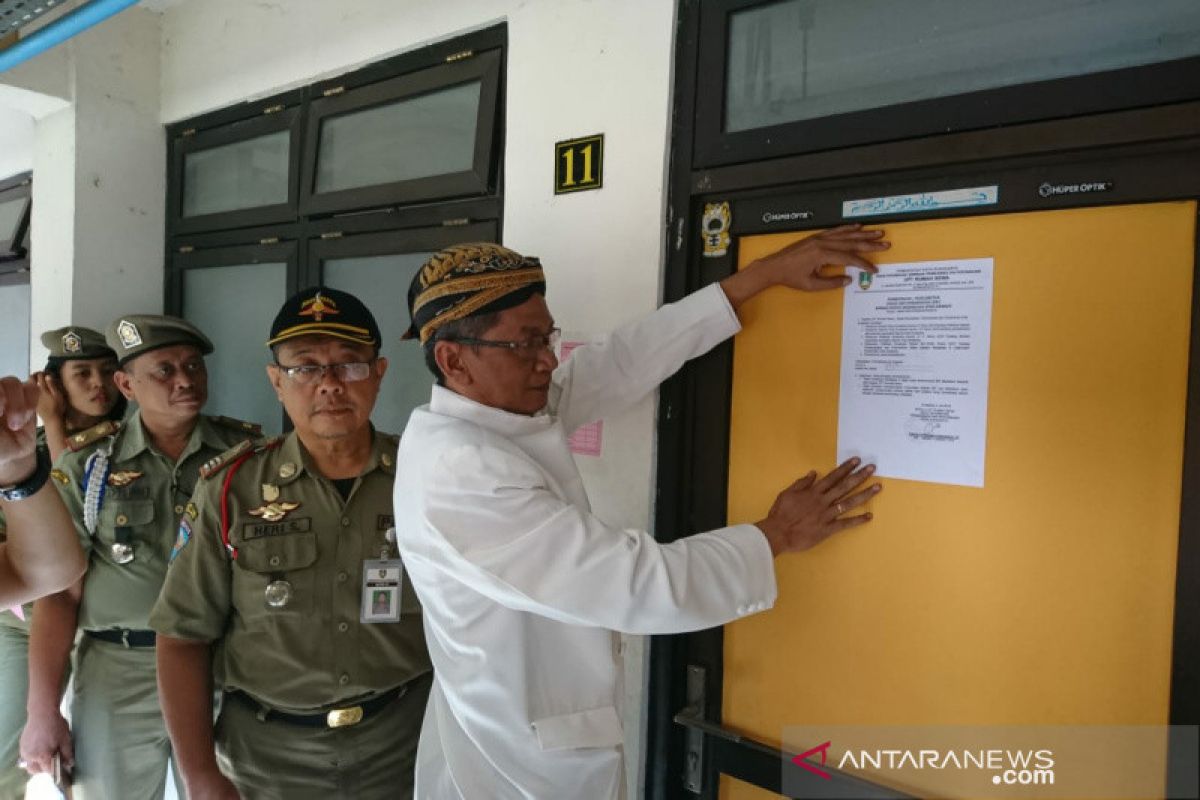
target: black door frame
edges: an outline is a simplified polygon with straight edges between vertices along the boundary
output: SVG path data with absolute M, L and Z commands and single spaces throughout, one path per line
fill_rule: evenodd
M 345 230 L 347 225 L 336 225 L 335 236 L 318 228 L 310 230 L 304 246 L 301 273 L 303 286 L 324 286 L 324 262 L 329 259 L 398 254 L 440 250 L 457 243 L 480 241 L 495 242 L 498 238 L 498 223 L 495 219 L 468 224 L 417 228 L 377 227 L 357 231 Z M 404 298 L 396 298 L 399 310 Z M 328 226 L 337 221 L 329 221 Z
M 749 234 L 822 228 L 843 223 L 842 201 L 975 186 L 999 186 L 999 202 L 989 207 L 871 217 L 860 221 L 881 224 L 918 219 L 1200 198 L 1200 103 L 1196 101 L 869 145 L 713 167 L 701 165 L 695 157 L 697 94 L 700 89 L 700 0 L 680 0 L 676 45 L 675 127 L 671 155 L 664 302 L 670 302 L 729 275 L 736 269 L 738 237 Z M 723 773 L 779 793 L 789 754 L 721 726 L 723 632 L 719 628 L 686 635 L 653 637 L 650 646 L 645 788 L 648 799 L 716 797 L 717 776 Z M 655 526 L 660 542 L 725 525 L 733 344 L 728 342 L 685 368 L 661 388 L 658 418 L 658 462 Z M 1200 283 L 1194 287 L 1176 596 L 1170 723 L 1200 724 L 1200 567 Z M 705 203 L 729 201 L 732 210 L 731 247 L 723 258 L 701 257 L 701 217 Z M 834 780 L 811 786 L 823 797 L 901 797 L 890 790 L 835 773 Z M 1170 770 L 1189 769 L 1185 753 L 1171 752 Z M 700 757 L 689 756 L 689 736 Z

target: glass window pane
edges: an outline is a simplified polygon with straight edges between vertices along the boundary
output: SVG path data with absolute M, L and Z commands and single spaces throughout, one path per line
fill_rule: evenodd
M 0 202 L 0 239 L 6 240 L 13 235 L 16 226 L 20 218 L 22 210 L 26 202 L 26 198 L 21 198 Z
M 481 85 L 478 81 L 388 104 L 328 118 L 321 123 L 315 192 L 328 192 L 466 171 L 472 168 Z
M 189 153 L 184 157 L 183 216 L 188 217 L 252 208 L 288 202 L 290 132 L 285 130 L 229 144 Z
M 397 434 L 402 433 L 412 409 L 429 401 L 433 377 L 424 364 L 422 348 L 416 341 L 400 341 L 410 322 L 405 304 L 409 285 L 416 272 L 432 253 L 411 253 L 354 258 L 331 259 L 324 261 L 323 285 L 349 292 L 363 301 L 376 317 L 382 336 L 381 355 L 388 359 L 389 365 L 372 418 L 379 430 Z
M 29 374 L 29 368 L 31 287 L 29 283 L 0 286 L 0 319 L 5 320 L 4 325 L 0 327 L 0 376 L 13 375 L 23 378 Z
M 184 295 L 183 316 L 198 327 L 214 342 L 214 352 L 206 358 L 209 374 L 209 399 L 204 413 L 228 416 L 260 423 L 265 433 L 274 434 L 281 430 L 282 410 L 268 380 L 265 368 L 272 358 L 266 344 L 274 316 L 285 299 L 287 266 L 284 262 L 189 269 L 184 272 Z
M 953 0 L 787 0 L 734 13 L 729 22 L 725 130 L 732 132 L 980 90 L 1148 64 L 1200 55 L 1200 4 L 1194 0 L 1016 0 L 970 3 Z

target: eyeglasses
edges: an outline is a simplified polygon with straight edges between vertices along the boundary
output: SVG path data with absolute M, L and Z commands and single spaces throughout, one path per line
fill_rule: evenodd
M 276 363 L 277 367 L 292 381 L 300 385 L 309 385 L 321 382 L 328 371 L 332 371 L 336 379 L 344 383 L 350 383 L 365 380 L 370 376 L 373 362 L 348 362 L 343 363 L 324 365 L 307 365 L 287 366 Z
M 181 365 L 167 362 L 161 363 L 142 373 L 146 376 L 160 383 L 164 383 L 172 379 L 179 370 L 193 378 L 205 373 L 205 365 L 202 359 L 188 360 Z
M 466 337 L 452 338 L 446 340 L 474 346 L 494 347 L 507 349 L 527 361 L 534 361 L 543 351 L 554 351 L 561 337 L 561 330 L 555 326 L 547 334 L 533 337 L 520 341 L 481 339 Z

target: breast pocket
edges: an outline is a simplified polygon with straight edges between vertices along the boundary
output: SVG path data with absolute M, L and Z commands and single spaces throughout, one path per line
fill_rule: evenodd
M 238 544 L 237 567 L 234 588 L 234 605 L 248 626 L 264 625 L 275 619 L 305 617 L 313 613 L 316 582 L 317 543 L 315 533 L 307 532 L 254 539 Z
M 97 527 L 94 536 L 104 557 L 115 558 L 114 544 L 121 543 L 132 547 L 134 558 L 144 560 L 150 559 L 163 560 L 163 555 L 160 551 L 162 544 L 155 538 L 155 503 L 151 500 L 129 501 L 110 501 L 102 505 L 97 521 Z M 170 540 L 165 546 L 170 546 Z

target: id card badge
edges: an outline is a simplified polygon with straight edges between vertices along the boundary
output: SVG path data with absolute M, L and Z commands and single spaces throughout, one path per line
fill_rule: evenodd
M 398 559 L 381 559 L 377 560 L 365 560 L 363 564 L 363 578 L 360 621 L 364 623 L 381 623 L 396 622 L 400 621 L 401 605 L 401 589 L 403 578 L 402 562 Z

